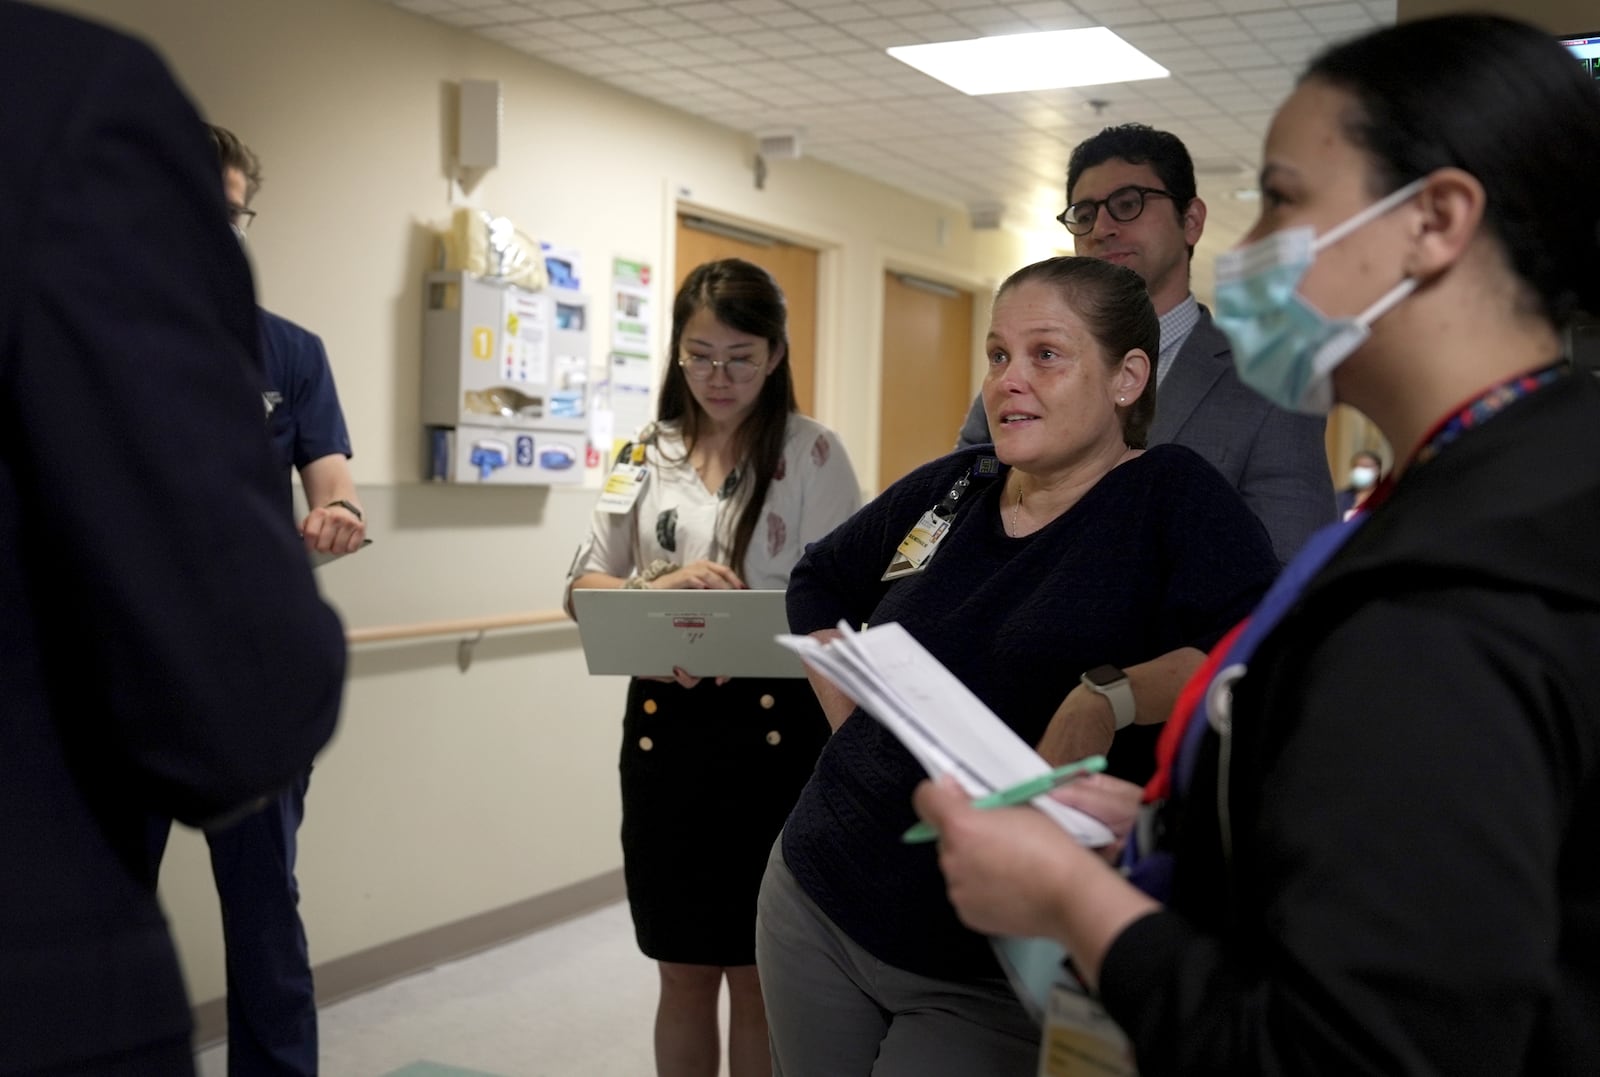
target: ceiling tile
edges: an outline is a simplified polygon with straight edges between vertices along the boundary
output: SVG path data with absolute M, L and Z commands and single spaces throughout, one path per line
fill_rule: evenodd
M 597 33 L 610 30 L 622 29 L 627 27 L 628 23 L 618 15 L 607 13 L 600 13 L 574 17 L 565 21 L 568 25 L 583 31 Z
M 844 26 L 851 22 L 880 17 L 867 4 L 846 3 L 818 6 L 807 5 L 806 12 L 821 23 Z
M 789 9 L 778 12 L 756 16 L 758 21 L 764 25 L 776 29 L 790 29 L 819 25 L 813 17 L 801 11 Z
M 797 42 L 789 41 L 778 45 L 763 47 L 759 51 L 764 55 L 770 58 L 780 60 L 795 60 L 810 57 L 816 55 L 816 50 L 809 45 Z M 802 78 L 809 77 L 802 74 Z
M 714 2 L 698 2 L 678 6 L 672 10 L 681 17 L 704 23 L 714 23 L 720 19 L 734 17 L 738 14 L 728 3 Z
M 397 6 L 418 14 L 431 15 L 455 7 L 453 0 L 398 0 Z
M 646 45 L 658 42 L 660 38 L 656 32 L 650 28 L 633 25 L 625 25 L 619 28 L 603 32 L 601 36 L 611 42 L 621 45 Z
M 537 13 L 551 19 L 561 19 L 580 15 L 593 13 L 595 9 L 583 0 L 541 0 L 537 8 Z

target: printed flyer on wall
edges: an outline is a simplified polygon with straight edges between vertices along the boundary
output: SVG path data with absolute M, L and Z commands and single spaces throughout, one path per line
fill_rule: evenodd
M 653 317 L 650 300 L 651 267 L 647 264 L 618 258 L 614 260 L 612 299 L 612 351 L 648 356 L 653 355 L 652 327 Z

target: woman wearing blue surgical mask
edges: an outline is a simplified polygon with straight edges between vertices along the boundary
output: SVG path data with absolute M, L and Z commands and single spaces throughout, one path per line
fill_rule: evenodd
M 1383 473 L 1382 459 L 1377 453 L 1370 450 L 1360 450 L 1353 455 L 1349 472 L 1349 481 L 1346 487 L 1335 492 L 1336 506 L 1340 519 L 1347 520 L 1364 504 L 1376 488 Z
M 1129 835 L 1121 874 L 1028 808 L 978 813 L 948 786 L 921 786 L 917 807 L 938 829 L 950 898 L 966 922 L 987 932 L 1054 936 L 1068 947 L 1088 997 L 1074 1003 L 1082 1033 L 1116 1037 L 1083 1014 L 1100 1004 L 1127 1037 L 1140 1073 L 1594 1074 L 1600 1063 L 1600 680 L 1592 671 L 1600 646 L 1600 385 L 1562 360 L 1562 329 L 1576 308 L 1600 308 L 1600 86 L 1546 34 L 1504 18 L 1454 16 L 1402 24 L 1335 47 L 1317 59 L 1273 121 L 1264 153 L 1261 218 L 1244 245 L 1218 264 L 1217 321 L 1230 332 L 1242 377 L 1281 404 L 1315 412 L 1344 401 L 1372 418 L 1395 451 L 1395 468 L 1351 521 L 1315 535 L 1253 615 L 1222 642 L 1180 698 L 1161 744 L 1162 769 L 1142 793 L 1102 777 L 1061 794 Z

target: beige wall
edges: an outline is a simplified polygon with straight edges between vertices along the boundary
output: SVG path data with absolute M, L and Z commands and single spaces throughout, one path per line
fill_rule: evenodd
M 262 156 L 266 177 L 250 242 L 262 302 L 325 337 L 357 451 L 354 467 L 377 542 L 368 552 L 321 569 L 324 588 L 352 626 L 551 608 L 595 495 L 585 490 L 446 489 L 417 483 L 420 280 L 430 254 L 429 229 L 447 220 L 447 147 L 453 84 L 462 78 L 499 79 L 505 104 L 501 162 L 474 191 L 484 206 L 513 217 L 525 232 L 583 250 L 590 289 L 598 294 L 615 255 L 672 266 L 672 216 L 680 204 L 805 240 L 823 249 L 818 415 L 841 432 L 861 476 L 874 475 L 882 272 L 887 264 L 984 290 L 1025 261 L 1038 241 L 1005 233 L 973 234 L 962 210 L 902 194 L 810 160 L 774 164 L 764 192 L 754 189 L 749 139 L 370 0 L 70 0 L 59 5 L 132 30 L 158 47 L 209 118 L 234 129 Z M 488 638 L 468 673 L 457 671 L 455 639 L 361 650 L 353 656 L 341 732 L 318 764 L 301 839 L 302 903 L 315 962 L 327 962 L 601 875 L 620 866 L 615 756 L 623 683 L 587 677 L 572 628 Z M 161 886 L 197 1002 L 222 994 L 220 932 L 203 843 L 188 833 L 175 835 Z

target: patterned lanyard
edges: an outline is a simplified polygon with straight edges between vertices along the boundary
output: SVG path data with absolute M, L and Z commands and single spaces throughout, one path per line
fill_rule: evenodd
M 1515 401 L 1551 384 L 1569 372 L 1570 366 L 1563 360 L 1545 367 L 1517 376 L 1489 389 L 1441 421 L 1413 455 L 1411 465 L 1416 466 L 1429 462 L 1466 431 L 1477 427 Z

